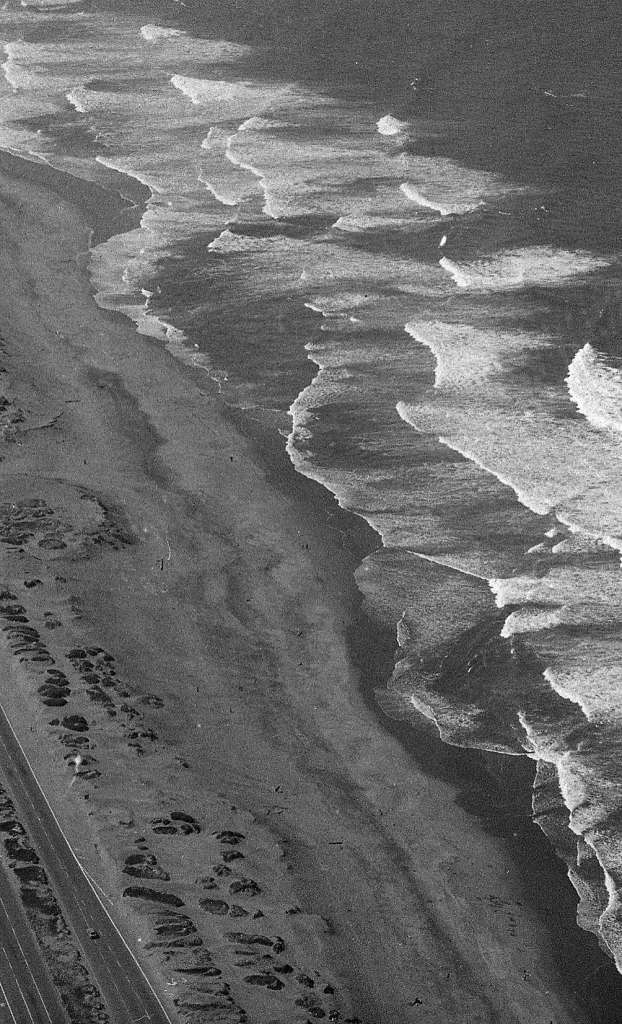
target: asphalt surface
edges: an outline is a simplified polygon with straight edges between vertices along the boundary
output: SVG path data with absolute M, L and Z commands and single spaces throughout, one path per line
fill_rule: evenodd
M 67 1019 L 58 995 L 31 932 L 21 904 L 6 874 L 0 869 L 0 1024 L 66 1024 Z
M 83 950 L 93 977 L 107 1005 L 113 1024 L 135 1024 L 140 1021 L 156 1024 L 170 1024 L 170 1019 L 142 969 L 110 917 L 105 904 L 105 897 L 99 895 L 94 884 L 80 865 L 53 812 L 1 705 L 0 706 L 0 763 L 19 816 L 38 854 L 68 924 Z M 18 955 L 8 945 L 7 934 L 0 915 L 0 980 L 7 997 L 0 991 L 0 1002 L 7 1001 L 8 1011 L 0 1007 L 0 1024 L 20 1024 L 24 1021 L 48 1024 L 66 1019 L 57 1013 L 58 999 L 54 1008 L 42 988 L 40 1002 L 31 1009 L 39 1015 L 30 1017 L 19 1001 L 19 989 L 25 994 L 33 981 L 34 959 L 28 967 L 27 956 Z M 100 936 L 93 940 L 88 933 L 94 928 Z M 7 958 L 1 953 L 4 946 Z

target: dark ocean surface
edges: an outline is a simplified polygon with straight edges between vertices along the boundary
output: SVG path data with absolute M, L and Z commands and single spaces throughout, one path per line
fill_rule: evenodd
M 92 246 L 90 268 L 99 303 L 128 315 L 176 357 L 199 368 L 232 406 L 281 438 L 297 471 L 318 481 L 377 530 L 383 546 L 363 561 L 356 575 L 371 614 L 397 635 L 400 658 L 377 698 L 388 713 L 418 728 L 423 714 L 450 745 L 530 757 L 537 765 L 533 815 L 568 864 L 583 927 L 595 933 L 622 969 L 622 587 L 622 317 L 620 235 L 622 61 L 618 53 L 622 16 L 617 3 L 347 3 L 310 6 L 288 2 L 70 3 L 8 0 L 0 14 L 0 38 L 4 46 L 0 146 L 126 195 L 128 203 L 147 203 L 139 226 Z

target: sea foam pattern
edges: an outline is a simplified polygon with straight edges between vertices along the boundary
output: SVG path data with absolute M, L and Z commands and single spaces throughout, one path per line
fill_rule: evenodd
M 539 761 L 538 781 L 555 779 L 578 847 L 569 872 L 582 900 L 581 917 L 621 960 L 620 911 L 622 776 L 619 768 L 622 607 L 619 584 L 622 543 L 619 371 L 584 341 L 557 376 L 540 373 L 559 350 L 564 330 L 556 306 L 563 289 L 607 276 L 615 262 L 610 255 L 525 238 L 523 210 L 541 201 L 535 189 L 424 149 L 440 126 L 400 118 L 368 102 L 337 98 L 278 76 L 253 76 L 253 48 L 224 38 L 194 38 L 189 31 L 118 13 L 114 19 L 91 7 L 72 13 L 68 4 L 47 0 L 46 34 L 35 31 L 39 14 L 12 1 L 1 13 L 4 47 L 0 144 L 126 194 L 130 177 L 150 190 L 140 225 L 95 247 L 90 268 L 99 303 L 133 317 L 139 331 L 212 378 L 229 401 L 274 416 L 296 469 L 329 487 L 342 505 L 369 520 L 384 544 L 361 564 L 356 577 L 372 612 L 395 628 L 401 655 L 382 701 L 392 714 L 432 717 L 447 742 L 530 756 Z M 476 253 L 468 243 L 470 225 L 480 234 Z M 600 864 L 600 884 L 581 866 Z M 494 232 L 503 218 L 503 242 Z
M 608 365 L 605 359 L 588 342 L 575 356 L 570 366 L 566 381 L 570 395 L 587 420 L 597 428 L 622 432 L 622 369 Z
M 532 287 L 547 287 L 565 282 L 608 266 L 610 262 L 591 253 L 566 251 L 547 247 L 535 247 L 500 253 L 492 257 L 470 263 L 462 263 L 443 257 L 439 262 L 459 288 L 483 291 L 506 291 L 512 289 Z

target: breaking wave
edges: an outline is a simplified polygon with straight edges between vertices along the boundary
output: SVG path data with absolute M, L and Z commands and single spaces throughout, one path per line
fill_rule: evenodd
M 614 259 L 598 253 L 540 244 L 513 209 L 531 198 L 532 191 L 497 174 L 415 151 L 419 134 L 439 132 L 439 124 L 407 123 L 356 100 L 332 97 L 296 83 L 253 79 L 251 47 L 220 39 L 203 39 L 126 14 L 113 21 L 88 8 L 72 23 L 67 12 L 46 41 L 18 39 L 25 21 L 5 47 L 1 144 L 117 190 L 132 180 L 148 188 L 140 225 L 93 248 L 90 270 L 99 303 L 126 314 L 177 358 L 211 375 L 232 403 L 269 411 L 287 437 L 287 449 L 296 469 L 332 490 L 341 505 L 368 520 L 384 542 L 356 572 L 371 611 L 395 629 L 401 655 L 382 701 L 404 717 L 427 714 L 448 742 L 538 759 L 537 803 L 557 785 L 575 845 L 569 860 L 584 925 L 600 933 L 615 955 L 622 947 L 618 894 L 622 776 L 615 757 L 621 741 L 622 600 L 619 583 L 622 530 L 621 371 L 588 344 L 555 377 L 562 330 L 556 304 L 563 288 L 584 287 L 617 267 Z M 508 218 L 502 238 L 490 227 L 491 212 Z M 598 864 L 598 884 L 581 866 Z M 481 244 L 463 242 L 474 225 Z
M 588 342 L 575 356 L 570 365 L 566 382 L 571 396 L 580 411 L 595 428 L 622 432 L 622 369 L 608 365 L 603 355 L 599 354 Z

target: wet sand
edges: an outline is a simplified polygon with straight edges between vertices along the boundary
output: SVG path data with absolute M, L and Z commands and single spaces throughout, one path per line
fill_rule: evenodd
M 3 293 L 0 302 L 3 369 L 1 543 L 4 587 L 15 596 L 27 625 L 46 640 L 37 657 L 2 651 L 2 698 L 68 836 L 110 902 L 113 914 L 169 1006 L 191 1020 L 278 1022 L 358 1018 L 365 1022 L 574 1022 L 600 1019 L 582 1009 L 561 969 L 561 946 L 526 890 L 525 875 L 498 828 L 481 820 L 487 793 L 483 760 L 444 753 L 426 728 L 419 734 L 380 719 L 371 695 L 391 657 L 391 642 L 364 620 L 351 572 L 375 535 L 356 519 L 339 512 L 324 491 L 297 476 L 265 438 L 250 436 L 222 406 L 205 376 L 176 362 L 157 342 L 137 335 L 125 318 L 100 311 L 92 300 L 83 256 L 97 209 L 100 232 L 120 211 L 101 206 L 99 192 L 47 169 L 4 157 L 0 164 Z M 53 667 L 64 676 L 65 704 L 50 704 L 40 691 Z M 476 806 L 459 794 L 458 761 L 469 769 Z

